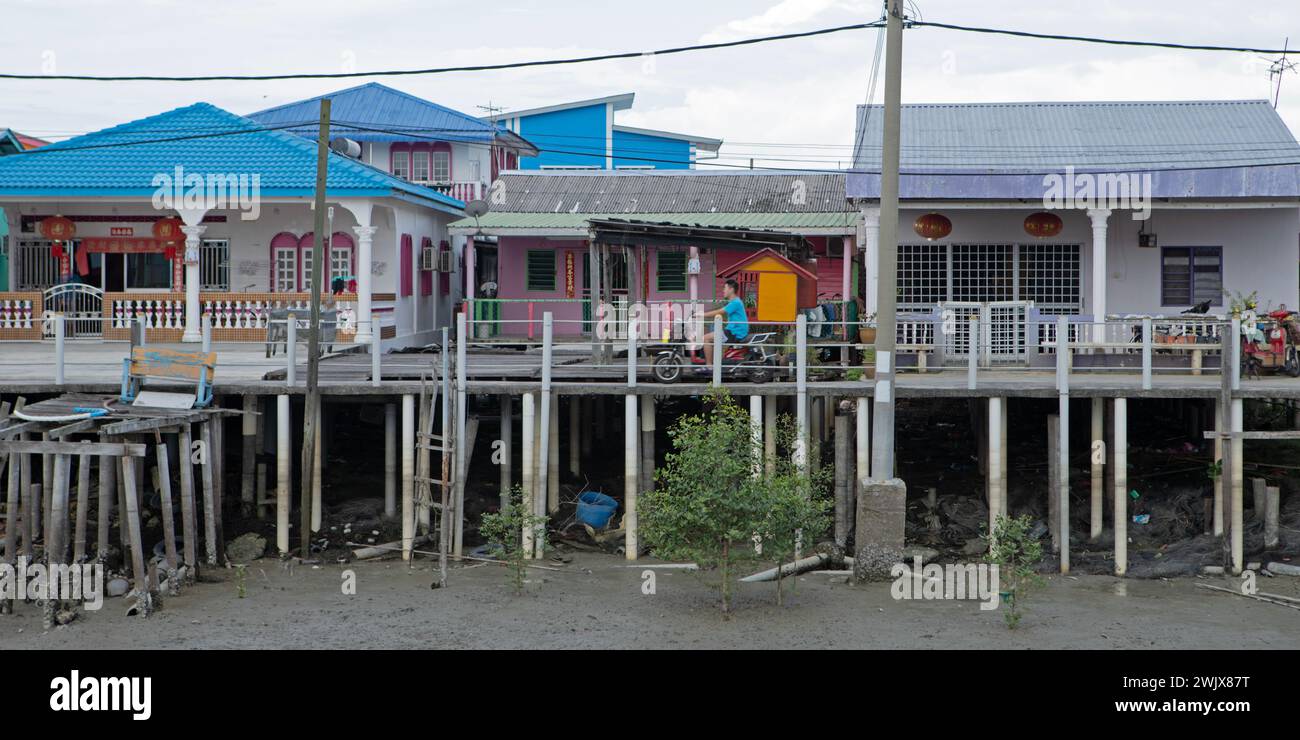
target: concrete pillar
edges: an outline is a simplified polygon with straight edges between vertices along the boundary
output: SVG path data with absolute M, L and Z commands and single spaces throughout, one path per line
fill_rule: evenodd
M 385 493 L 384 516 L 390 520 L 397 517 L 397 408 L 395 404 L 388 403 L 384 407 L 385 412 L 384 421 L 385 455 L 384 470 L 384 489 Z
M 1060 479 L 1059 465 L 1060 461 L 1059 419 L 1058 415 L 1048 415 L 1047 420 L 1048 506 L 1048 526 L 1052 552 L 1060 553 Z
M 875 314 L 878 310 L 877 291 L 877 283 L 879 248 L 880 216 L 880 209 L 876 207 L 869 207 L 864 206 L 861 210 L 862 220 L 862 230 L 861 241 L 863 253 L 863 262 L 865 270 L 865 314 Z M 860 479 L 867 476 L 858 473 Z
M 1231 431 L 1234 435 L 1230 441 L 1231 447 L 1231 469 L 1230 473 L 1231 497 L 1231 568 L 1234 575 L 1239 575 L 1244 568 L 1243 531 L 1243 496 L 1244 480 L 1243 440 L 1240 435 L 1243 430 L 1243 399 L 1233 398 L 1231 404 Z
M 522 506 L 525 512 L 530 515 L 534 514 L 536 465 L 535 460 L 536 446 L 535 393 L 523 393 L 522 398 L 521 425 L 522 465 Z M 532 559 L 534 552 L 534 537 L 533 528 L 524 526 L 522 534 L 522 545 L 526 558 Z
M 499 504 L 502 509 L 509 505 L 513 480 L 513 395 L 503 394 L 499 397 L 500 413 L 500 434 L 501 446 L 499 452 L 500 456 L 499 477 Z
M 197 343 L 202 341 L 201 324 L 201 308 L 199 291 L 200 283 L 200 254 L 201 236 L 207 228 L 201 222 L 204 213 L 199 213 L 193 223 L 187 213 L 181 212 L 186 224 L 180 228 L 185 235 L 184 273 L 185 277 L 185 321 L 182 342 Z
M 1252 519 L 1262 521 L 1265 504 L 1267 483 L 1264 478 L 1251 477 L 1249 481 L 1252 497 Z
M 1104 469 L 1105 451 L 1104 398 L 1091 398 L 1091 405 L 1090 480 L 1090 528 L 1089 541 L 1095 541 L 1101 536 L 1103 528 L 1103 512 L 1105 473 Z
M 415 435 L 415 397 L 411 394 L 404 394 L 401 398 L 401 511 L 402 557 L 403 561 L 410 561 L 413 553 L 415 520 L 414 515 Z
M 1094 317 L 1095 341 L 1104 341 L 1105 337 L 1101 330 L 1104 324 L 1107 307 L 1106 294 L 1107 272 L 1107 221 L 1112 212 L 1108 209 L 1089 209 L 1087 213 L 1091 222 L 1092 238 L 1091 262 L 1092 266 L 1092 299 L 1089 308 Z
M 1264 548 L 1269 549 L 1275 548 L 1279 545 L 1280 507 L 1280 488 L 1276 486 L 1267 486 L 1263 513 L 1264 519 Z
M 280 554 L 287 554 L 290 550 L 290 534 L 289 529 L 292 483 L 291 477 L 293 461 L 291 454 L 291 418 L 290 397 L 286 395 L 277 395 L 277 433 L 276 437 L 277 451 L 276 461 L 277 467 L 277 495 L 276 499 L 277 547 Z M 189 454 L 187 450 L 182 453 Z
M 1224 514 L 1224 481 L 1228 471 L 1220 470 L 1219 475 L 1214 478 L 1213 482 L 1214 514 L 1213 532 L 1214 536 L 1223 536 L 1225 523 Z M 1223 440 L 1221 436 L 1226 430 L 1226 422 L 1222 405 L 1214 402 L 1214 430 L 1216 434 L 1213 440 L 1213 458 L 1217 465 L 1223 458 Z
M 891 479 L 887 481 L 868 481 L 861 484 L 856 508 L 855 539 L 855 578 L 860 580 L 886 577 L 896 557 L 901 558 L 904 544 L 906 501 L 906 486 L 900 479 Z
M 625 483 L 624 493 L 625 555 L 627 560 L 637 560 L 639 544 L 637 532 L 638 445 L 638 402 L 635 394 L 626 394 L 625 399 Z
M 1059 478 L 1058 491 L 1059 495 L 1058 510 L 1060 569 L 1061 574 L 1068 574 L 1070 565 L 1070 526 L 1069 503 L 1070 482 L 1069 453 L 1070 446 L 1069 435 L 1069 396 L 1063 393 L 1059 398 L 1059 420 L 1058 441 L 1059 445 L 1057 469 Z
M 864 395 L 856 399 L 856 411 L 855 420 L 856 426 L 854 479 L 858 485 L 870 477 L 870 462 L 871 458 L 870 439 L 870 420 L 871 412 L 870 399 Z
M 764 473 L 770 477 L 775 471 L 776 449 L 777 445 L 776 434 L 777 408 L 777 397 L 773 395 L 764 396 Z
M 258 398 L 252 395 L 244 395 L 242 399 L 243 413 L 241 420 L 241 514 L 246 517 L 252 516 L 256 507 L 256 446 L 257 428 L 262 421 L 258 411 Z
M 1006 492 L 1003 487 L 1005 483 L 1004 470 L 1006 457 L 1002 432 L 1006 398 L 990 397 L 988 401 L 988 431 L 986 436 L 988 442 L 986 486 L 989 515 L 989 532 L 993 531 L 998 516 L 1005 514 Z
M 560 460 L 559 437 L 559 415 L 558 394 L 552 391 L 548 417 L 549 433 L 549 451 L 547 463 L 547 513 L 555 513 L 559 507 L 559 480 Z
M 357 236 L 356 274 L 357 278 L 357 310 L 356 322 L 357 328 L 355 342 L 362 344 L 367 344 L 373 341 L 373 336 L 379 332 L 373 321 L 372 304 L 372 276 L 370 267 L 372 263 L 373 237 L 378 228 L 366 224 L 352 227 Z M 437 296 L 435 296 L 435 306 L 437 301 Z
M 656 403 L 654 397 L 650 395 L 641 395 L 640 400 L 640 427 L 641 431 L 640 450 L 641 467 L 640 471 L 641 487 L 643 491 L 654 491 L 654 478 L 656 458 L 655 445 L 656 421 Z M 758 435 L 761 440 L 761 427 Z
M 752 463 L 753 477 L 757 479 L 763 476 L 763 445 L 764 431 L 763 408 L 763 397 L 758 395 L 750 395 L 750 418 Z
M 582 397 L 572 395 L 569 399 L 569 472 L 572 479 L 576 480 L 581 478 L 581 423 Z
M 1127 501 L 1128 495 L 1127 472 L 1127 398 L 1114 398 L 1112 418 L 1114 427 L 1113 436 L 1114 456 L 1113 477 L 1114 481 L 1113 496 L 1114 557 L 1116 576 L 1124 576 L 1127 570 L 1127 532 L 1128 514 Z
M 834 529 L 834 538 L 837 545 L 843 548 L 847 543 L 850 519 L 855 513 L 852 509 L 852 492 L 856 486 L 850 463 L 850 420 L 847 415 L 837 414 L 834 418 L 834 498 L 835 506 Z

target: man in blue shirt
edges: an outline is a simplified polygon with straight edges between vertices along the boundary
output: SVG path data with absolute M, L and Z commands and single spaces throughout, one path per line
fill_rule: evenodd
M 748 336 L 748 323 L 744 304 L 738 296 L 739 284 L 735 279 L 729 279 L 724 282 L 723 292 L 726 303 L 722 308 L 702 313 L 703 319 L 708 320 L 716 316 L 725 316 L 724 333 L 724 343 L 740 343 Z M 703 346 L 706 365 L 713 365 L 713 345 L 714 335 L 711 331 L 703 336 Z

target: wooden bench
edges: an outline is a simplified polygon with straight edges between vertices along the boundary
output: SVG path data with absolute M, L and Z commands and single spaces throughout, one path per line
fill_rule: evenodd
M 1218 341 L 1212 342 L 1156 342 L 1152 344 L 1153 354 L 1164 352 L 1191 352 L 1191 375 L 1198 376 L 1202 374 L 1204 353 L 1208 351 L 1220 351 L 1223 347 Z M 1143 346 L 1141 342 L 1074 342 L 1069 344 L 1071 354 L 1080 350 L 1113 350 L 1140 353 Z M 1055 341 L 1045 341 L 1039 346 L 1055 348 Z
M 146 346 L 136 346 L 131 349 L 130 357 L 124 359 L 120 398 L 123 402 L 132 403 L 139 393 L 144 379 L 153 378 L 191 381 L 196 384 L 195 408 L 205 407 L 212 402 L 212 382 L 216 361 L 216 354 L 212 352 L 186 352 Z

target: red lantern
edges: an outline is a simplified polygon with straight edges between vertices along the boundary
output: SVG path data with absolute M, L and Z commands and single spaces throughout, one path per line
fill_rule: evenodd
M 1037 238 L 1047 238 L 1057 236 L 1063 229 L 1063 220 L 1054 213 L 1046 212 L 1036 212 L 1025 218 L 1023 226 L 1026 233 Z
M 61 242 L 54 242 L 51 249 L 52 256 L 56 259 L 61 260 L 65 257 L 65 252 Z
M 181 228 L 184 223 L 178 218 L 170 217 L 158 220 L 153 224 L 152 231 L 154 237 L 164 242 L 170 242 L 180 240 L 184 238 Z
M 43 218 L 39 223 L 38 228 L 39 232 L 44 238 L 59 242 L 75 238 L 75 225 L 71 219 L 61 216 Z
M 930 213 L 918 217 L 914 223 L 914 229 L 917 234 L 928 240 L 942 239 L 952 233 L 952 222 L 946 217 L 937 213 Z
M 176 258 L 177 251 L 175 247 L 170 244 L 164 247 L 163 252 L 165 259 L 169 261 L 175 260 Z

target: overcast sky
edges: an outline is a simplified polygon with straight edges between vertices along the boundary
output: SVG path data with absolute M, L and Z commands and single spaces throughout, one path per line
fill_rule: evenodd
M 4 0 L 0 71 L 72 74 L 253 74 L 408 68 L 503 62 L 651 49 L 869 21 L 881 15 L 877 0 L 496 0 L 479 4 L 456 0 L 315 0 L 311 2 L 222 0 Z M 803 163 L 847 167 L 855 106 L 865 99 L 877 31 L 866 29 L 823 37 L 664 57 L 525 70 L 381 79 L 386 84 L 469 113 L 480 114 L 477 105 L 523 108 L 624 92 L 637 93 L 634 109 L 619 113 L 618 123 L 724 138 L 724 157 L 780 167 Z M 1271 98 L 1267 61 L 1255 55 L 1139 49 L 1021 39 L 918 28 L 905 33 L 904 102 Z M 924 20 L 1048 32 L 1208 44 L 1278 48 L 1290 33 L 1292 46 L 1300 46 L 1300 3 L 1295 0 L 1123 0 L 915 0 Z M 376 79 L 355 80 L 182 83 L 98 83 L 51 81 L 0 81 L 0 126 L 59 139 L 203 100 L 242 114 Z M 1293 132 L 1300 131 L 1300 75 L 1289 73 L 1283 83 L 1279 110 Z

